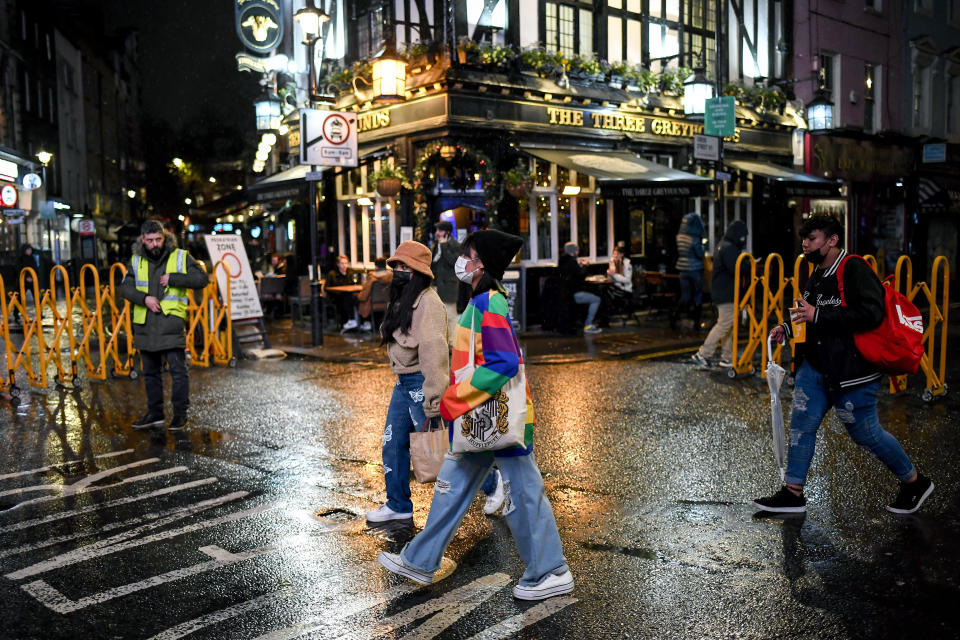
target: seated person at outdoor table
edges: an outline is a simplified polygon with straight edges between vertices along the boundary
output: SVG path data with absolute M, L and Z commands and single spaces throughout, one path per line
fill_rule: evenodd
M 560 275 L 568 292 L 572 292 L 574 300 L 577 304 L 589 305 L 583 331 L 589 334 L 602 332 L 602 330 L 593 324 L 596 314 L 601 302 L 600 296 L 585 289 L 585 274 L 582 267 L 584 260 L 578 260 L 579 249 L 576 243 L 569 242 L 564 245 L 564 254 L 560 256 L 558 263 Z
M 633 287 L 632 278 L 633 271 L 630 259 L 625 256 L 625 247 L 623 242 L 619 242 L 615 247 L 608 266 L 607 275 L 612 281 L 613 286 L 612 294 L 629 296 L 632 292 Z
M 355 297 L 352 293 L 327 292 L 337 309 L 338 317 L 342 330 L 351 330 L 359 327 L 359 319 Z M 354 279 L 357 272 L 349 268 L 349 258 L 342 254 L 337 257 L 337 267 L 327 273 L 325 287 L 347 286 L 355 284 Z
M 372 311 L 372 301 L 371 297 L 372 287 L 374 283 L 380 283 L 386 287 L 390 286 L 393 276 L 393 272 L 387 268 L 386 261 L 386 257 L 381 256 L 376 258 L 374 262 L 375 270 L 369 274 L 363 283 L 361 292 L 357 296 L 357 302 L 358 312 L 362 322 L 360 326 L 360 331 L 371 331 L 373 328 L 371 321 Z

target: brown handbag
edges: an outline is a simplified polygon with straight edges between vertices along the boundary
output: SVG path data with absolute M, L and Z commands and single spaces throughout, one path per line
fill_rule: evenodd
M 430 429 L 434 421 L 428 420 L 427 428 L 423 431 L 410 433 L 410 452 L 411 462 L 416 480 L 421 483 L 427 483 L 435 481 L 443 462 L 445 454 L 449 451 L 449 440 L 448 431 L 445 424 L 442 420 L 437 419 L 441 426 L 440 428 Z

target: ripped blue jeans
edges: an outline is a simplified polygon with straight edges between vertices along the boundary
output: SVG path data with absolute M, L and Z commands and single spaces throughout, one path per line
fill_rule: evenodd
M 822 376 L 805 361 L 796 373 L 788 445 L 788 458 L 785 482 L 792 484 L 805 485 L 808 471 L 815 451 L 816 435 L 823 420 L 831 407 L 835 407 L 837 417 L 855 443 L 869 451 L 888 467 L 900 481 L 908 480 L 916 470 L 898 440 L 883 429 L 879 422 L 876 397 L 880 381 L 845 390 L 830 392 Z
M 423 390 L 424 377 L 420 372 L 405 374 L 399 374 L 391 398 L 387 413 L 382 446 L 382 456 L 388 507 L 397 513 L 412 513 L 413 509 L 410 487 L 410 432 L 423 430 L 426 419 L 423 404 L 425 400 Z M 486 494 L 492 493 L 496 488 L 496 475 L 492 470 L 481 487 Z

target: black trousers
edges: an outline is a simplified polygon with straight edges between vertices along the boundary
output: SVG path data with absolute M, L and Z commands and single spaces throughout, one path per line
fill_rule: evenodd
M 162 374 L 164 363 L 168 365 L 172 380 L 172 392 L 171 399 L 175 416 L 186 415 L 189 404 L 189 383 L 184 348 L 157 351 L 141 351 L 144 381 L 149 413 L 158 416 L 164 416 L 164 403 Z

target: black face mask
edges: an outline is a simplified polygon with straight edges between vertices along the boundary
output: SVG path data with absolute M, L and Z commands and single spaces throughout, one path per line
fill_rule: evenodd
M 392 282 L 394 286 L 401 288 L 410 282 L 413 276 L 412 272 L 406 271 L 393 271 L 393 277 Z
M 822 248 L 805 253 L 804 254 L 805 259 L 813 265 L 818 266 L 823 263 L 827 256 L 829 249 L 825 244 Z

